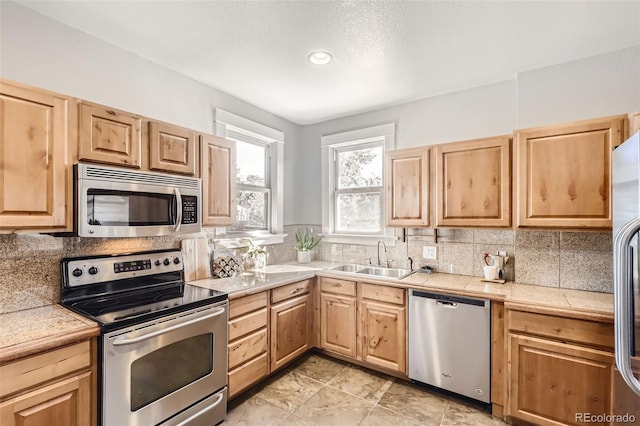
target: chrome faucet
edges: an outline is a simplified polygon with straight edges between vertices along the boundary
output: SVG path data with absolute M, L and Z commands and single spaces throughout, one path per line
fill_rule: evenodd
M 387 251 L 386 244 L 381 240 L 378 241 L 377 250 L 377 262 L 378 266 L 382 266 L 380 255 L 380 245 L 381 243 L 384 247 L 384 252 L 386 253 Z

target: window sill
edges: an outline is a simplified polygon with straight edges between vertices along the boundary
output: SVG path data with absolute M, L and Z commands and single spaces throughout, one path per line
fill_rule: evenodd
M 254 245 L 267 245 L 282 244 L 287 234 L 251 235 L 247 234 L 245 235 L 235 235 L 232 237 L 227 236 L 223 238 L 216 238 L 212 240 L 215 244 L 225 248 L 237 248 L 246 247 L 246 243 L 242 240 L 250 239 Z
M 382 241 L 385 245 L 393 247 L 396 245 L 397 237 L 381 236 L 352 235 L 347 234 L 320 234 L 323 235 L 322 243 L 351 244 L 371 246 L 377 245 L 379 241 Z

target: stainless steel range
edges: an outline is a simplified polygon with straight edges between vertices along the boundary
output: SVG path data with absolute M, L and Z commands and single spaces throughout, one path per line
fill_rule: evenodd
M 211 426 L 221 422 L 226 414 L 227 384 L 227 334 L 228 298 L 225 293 L 193 286 L 183 282 L 182 254 L 180 250 L 160 250 L 121 255 L 66 258 L 62 260 L 62 305 L 98 322 L 102 330 L 98 347 L 99 369 L 99 418 L 102 426 L 143 425 Z

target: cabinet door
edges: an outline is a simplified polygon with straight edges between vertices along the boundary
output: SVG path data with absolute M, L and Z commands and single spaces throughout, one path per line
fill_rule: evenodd
M 210 135 L 201 135 L 201 171 L 203 190 L 203 225 L 210 226 L 230 226 L 235 222 L 236 216 L 236 161 L 235 146 L 233 142 Z
M 406 310 L 405 306 L 399 306 L 367 300 L 363 300 L 361 305 L 362 335 L 362 360 L 369 363 L 406 374 L 407 341 L 406 336 Z
M 0 233 L 17 229 L 60 230 L 70 230 L 72 209 L 69 152 L 70 136 L 73 125 L 70 118 L 68 98 L 58 95 L 5 82 L 0 82 Z
M 324 349 L 333 351 L 356 359 L 356 298 L 350 296 L 325 293 L 320 293 L 320 346 Z
M 149 166 L 151 170 L 163 171 L 173 173 L 178 173 L 193 176 L 196 174 L 196 134 L 194 131 L 170 124 L 155 122 L 151 122 L 149 126 L 149 149 L 150 159 Z
M 429 226 L 429 149 L 422 147 L 388 152 L 385 156 L 386 200 L 386 220 L 387 226 Z
M 136 115 L 102 106 L 84 103 L 80 105 L 79 144 L 79 159 L 83 160 L 136 168 L 141 168 L 142 134 L 142 118 Z
M 506 136 L 465 142 L 440 145 L 435 148 L 435 182 L 436 226 L 491 226 L 506 227 L 510 225 L 511 217 L 511 176 L 510 172 L 511 154 L 510 149 L 511 137 Z
M 271 372 L 281 367 L 305 352 L 310 348 L 311 330 L 310 326 L 311 304 L 311 299 L 309 294 L 282 302 L 271 306 Z
M 0 404 L 0 423 L 4 426 L 38 426 L 42 425 L 61 426 L 77 426 L 94 424 L 91 417 L 91 372 L 86 373 L 67 379 L 33 391 L 21 396 L 11 399 Z
M 612 212 L 610 192 L 611 188 L 611 150 L 622 142 L 626 120 L 625 115 L 597 120 L 590 120 L 564 125 L 523 130 L 515 132 L 516 206 L 516 226 L 553 227 L 593 227 L 602 228 L 611 227 Z
M 510 391 L 509 414 L 515 418 L 542 425 L 568 424 L 573 425 L 584 424 L 577 415 L 584 413 L 611 414 L 612 368 L 614 360 L 611 353 L 558 342 L 510 334 L 510 351 L 509 355 L 510 373 Z

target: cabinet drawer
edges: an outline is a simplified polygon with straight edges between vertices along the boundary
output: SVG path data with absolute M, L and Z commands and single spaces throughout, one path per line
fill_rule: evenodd
M 613 349 L 614 345 L 614 333 L 613 324 L 569 318 L 560 317 L 549 315 L 510 310 L 508 312 L 508 322 L 509 330 L 535 335 L 553 338 L 558 340 L 572 342 Z
M 329 278 L 321 278 L 321 292 L 326 292 L 344 295 L 352 296 L 356 296 L 356 283 L 351 281 L 342 280 Z
M 230 300 L 229 307 L 229 318 L 232 319 L 267 306 L 267 291 L 262 292 L 240 298 L 238 299 Z
M 232 369 L 241 364 L 251 359 L 267 350 L 267 330 L 266 327 L 256 332 L 229 344 L 228 351 L 228 357 L 229 369 Z
M 258 357 L 229 372 L 228 377 L 228 385 L 229 397 L 232 397 L 236 395 L 244 389 L 255 383 L 268 374 L 268 358 L 266 352 Z
M 27 358 L 0 366 L 0 376 L 2 380 L 0 388 L 0 398 L 25 389 L 82 369 L 87 369 L 91 366 L 90 342 L 86 341 L 74 345 L 68 346 L 45 353 Z
M 362 284 L 361 290 L 363 299 L 368 299 L 401 305 L 405 305 L 405 290 L 400 288 L 368 284 Z
M 309 292 L 310 284 L 311 280 L 306 280 L 297 282 L 285 285 L 271 290 L 271 302 L 276 303 L 287 299 L 292 297 L 306 294 Z
M 240 337 L 266 326 L 267 324 L 267 310 L 266 307 L 257 311 L 249 313 L 245 315 L 229 321 L 229 341 L 232 341 Z

